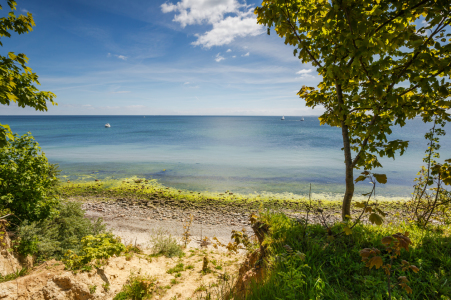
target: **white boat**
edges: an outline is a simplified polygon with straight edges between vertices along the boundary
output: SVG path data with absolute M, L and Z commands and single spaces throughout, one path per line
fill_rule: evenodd
M 303 116 L 300 120 L 300 121 L 304 121 L 304 120 Z
M 108 123 L 106 123 L 105 126 L 105 128 L 110 128 L 112 126 Z
M 281 120 L 285 120 L 284 116 L 282 116 Z

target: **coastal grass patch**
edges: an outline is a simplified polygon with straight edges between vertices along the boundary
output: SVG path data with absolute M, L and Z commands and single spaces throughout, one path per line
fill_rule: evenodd
M 1 283 L 17 279 L 17 278 L 22 277 L 28 275 L 30 270 L 27 268 L 23 268 L 21 269 L 16 271 L 9 274 L 4 275 L 0 274 L 0 283 Z
M 162 287 L 159 286 L 156 278 L 147 275 L 137 274 L 132 273 L 129 277 L 126 284 L 123 286 L 122 291 L 117 294 L 113 299 L 116 300 L 141 299 L 151 299 L 155 295 L 161 295 L 164 293 Z
M 308 197 L 291 193 L 272 193 L 266 192 L 246 194 L 234 193 L 229 191 L 221 192 L 197 191 L 183 190 L 164 186 L 154 179 L 149 180 L 144 178 L 135 177 L 120 179 L 104 179 L 100 180 L 89 177 L 86 179 L 74 182 L 69 181 L 60 183 L 57 189 L 60 196 L 64 198 L 75 198 L 82 201 L 85 199 L 90 201 L 97 199 L 100 201 L 113 201 L 118 199 L 141 200 L 147 201 L 158 200 L 181 204 L 188 206 L 222 206 L 252 209 L 279 209 L 283 208 L 288 209 L 302 209 L 309 201 Z M 327 195 L 317 194 L 311 199 L 315 204 L 339 211 L 341 208 L 341 199 L 334 199 Z M 380 205 L 395 209 L 401 208 L 405 202 L 402 198 L 388 198 L 378 197 L 378 201 Z M 359 201 L 359 195 L 354 198 Z
M 328 229 L 319 224 L 310 224 L 305 227 L 283 214 L 262 214 L 261 220 L 270 226 L 270 231 L 264 243 L 269 254 L 267 258 L 268 263 L 266 276 L 260 282 L 251 282 L 248 293 L 240 298 L 249 300 L 282 299 L 388 299 L 387 279 L 382 268 L 378 269 L 366 267 L 358 252 L 365 248 L 377 248 L 383 251 L 382 238 L 400 232 L 408 232 L 413 243 L 408 251 L 401 251 L 399 261 L 393 262 L 393 269 L 403 260 L 419 268 L 419 273 L 396 271 L 392 275 L 392 299 L 450 299 L 451 289 L 451 227 L 443 225 L 431 227 L 426 230 L 409 223 L 394 225 L 389 224 L 381 226 L 359 224 L 353 228 L 352 234 L 333 237 L 335 233 L 342 231 L 342 224 L 338 223 Z M 398 285 L 398 279 L 404 275 L 413 291 L 410 295 Z M 301 255 L 290 255 L 290 253 L 298 253 Z
M 185 255 L 182 249 L 182 247 L 178 242 L 176 238 L 171 235 L 166 231 L 160 228 L 153 231 L 152 235 L 151 233 L 149 244 L 150 243 L 153 256 L 159 256 L 163 255 L 170 258 L 173 257 L 181 257 Z

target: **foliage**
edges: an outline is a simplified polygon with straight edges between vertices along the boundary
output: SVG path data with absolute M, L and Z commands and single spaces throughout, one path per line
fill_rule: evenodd
M 181 247 L 176 239 L 162 229 L 158 229 L 151 235 L 150 240 L 152 251 L 154 255 L 163 255 L 167 257 L 174 257 L 184 255 Z
M 129 278 L 127 282 L 123 287 L 122 291 L 116 295 L 113 299 L 116 300 L 128 300 L 128 299 L 132 300 L 151 299 L 154 295 L 159 293 L 161 288 L 157 284 L 157 280 L 153 277 L 145 275 L 135 275 L 132 273 Z
M 57 96 L 50 92 L 39 91 L 34 84 L 39 85 L 38 76 L 27 66 L 28 58 L 22 53 L 16 55 L 14 52 L 9 52 L 7 56 L 0 55 L 0 103 L 6 105 L 10 105 L 11 101 L 15 103 L 20 107 L 31 107 L 39 111 L 47 111 L 47 103 L 56 104 L 52 99 Z M 11 37 L 12 33 L 22 34 L 31 32 L 32 28 L 35 24 L 31 13 L 28 12 L 26 16 L 22 15 L 16 16 L 14 12 L 17 4 L 15 0 L 7 0 L 7 4 L 11 10 L 6 17 L 0 18 L 0 37 Z M 13 140 L 14 138 L 8 125 L 0 124 L 0 147 L 6 146 L 7 138 Z M 1 4 L 0 9 L 4 9 Z M 4 46 L 1 41 L 0 46 Z
M 17 251 L 23 255 L 36 255 L 39 260 L 46 260 L 52 258 L 61 259 L 68 250 L 77 254 L 82 251 L 82 247 L 81 243 L 82 238 L 88 235 L 96 235 L 105 231 L 105 226 L 100 218 L 94 222 L 84 217 L 86 213 L 82 209 L 80 203 L 72 202 L 61 202 L 56 206 L 57 214 L 52 218 L 48 218 L 41 221 L 29 223 L 28 221 L 23 222 L 17 229 L 17 238 L 15 242 Z
M 244 250 L 251 251 L 256 248 L 257 244 L 256 242 L 249 237 L 245 228 L 244 228 L 240 231 L 232 230 L 231 235 L 231 242 L 230 242 L 226 245 L 220 242 L 218 238 L 217 237 L 213 237 L 213 242 L 212 246 L 217 250 L 218 246 L 224 247 L 229 251 L 234 253 L 238 253 L 239 250 Z
M 15 280 L 15 279 L 20 277 L 25 276 L 29 273 L 29 270 L 26 268 L 22 268 L 21 270 L 17 270 L 16 272 L 11 273 L 4 276 L 0 274 L 0 283 L 6 282 L 8 281 Z
M 393 296 L 391 296 L 393 287 L 391 278 L 401 271 L 404 272 L 410 270 L 416 273 L 420 270 L 419 269 L 405 260 L 401 260 L 401 265 L 396 269 L 392 262 L 400 256 L 402 249 L 409 251 L 409 247 L 412 243 L 409 237 L 409 232 L 398 233 L 382 238 L 381 242 L 385 245 L 387 254 L 382 257 L 380 249 L 374 248 L 364 248 L 359 253 L 366 267 L 372 269 L 373 265 L 377 269 L 382 268 L 386 274 L 389 299 L 391 300 Z M 409 281 L 406 276 L 398 276 L 399 281 L 398 285 L 405 290 L 408 294 L 412 294 L 412 289 L 407 284 Z M 384 264 L 384 257 L 389 261 Z
M 435 159 L 440 158 L 439 149 L 440 149 L 439 136 L 444 136 L 445 132 L 442 128 L 446 124 L 442 121 L 435 119 L 433 127 L 425 136 L 429 143 L 425 158 L 422 160 L 428 165 L 422 167 L 415 180 L 414 191 L 412 199 L 407 205 L 411 212 L 411 218 L 419 225 L 425 227 L 433 220 L 442 223 L 451 222 L 451 192 L 443 187 L 443 185 L 451 185 L 451 159 L 445 160 L 445 164 L 439 164 Z
M 193 214 L 190 214 L 189 219 L 183 224 L 183 228 L 182 241 L 186 249 L 187 245 L 191 240 L 191 227 L 194 219 L 192 215 Z
M 72 270 L 79 269 L 89 264 L 94 261 L 96 265 L 100 264 L 105 260 L 114 255 L 118 255 L 125 250 L 125 246 L 121 243 L 119 238 L 110 233 L 106 233 L 102 234 L 99 234 L 95 236 L 89 235 L 81 239 L 81 243 L 82 249 L 78 255 L 74 251 L 68 250 L 63 260 L 67 268 Z
M 400 252 L 398 259 L 407 261 L 417 266 L 420 272 L 414 275 L 409 273 L 405 275 L 413 289 L 412 294 L 407 295 L 403 289 L 396 289 L 392 291 L 393 299 L 447 299 L 451 293 L 451 288 L 448 283 L 451 279 L 451 226 L 436 226 L 435 230 L 425 231 L 409 224 L 393 225 L 388 224 L 381 226 L 366 225 L 359 223 L 353 229 L 353 235 L 344 235 L 330 241 L 327 229 L 320 224 L 308 224 L 304 238 L 304 226 L 283 214 L 262 214 L 261 221 L 268 224 L 270 231 L 264 242 L 268 256 L 265 260 L 269 262 L 264 280 L 251 284 L 249 292 L 244 298 L 249 300 L 254 299 L 264 300 L 269 299 L 286 299 L 293 298 L 295 294 L 298 299 L 372 299 L 381 300 L 387 298 L 386 276 L 383 272 L 372 272 L 361 263 L 359 251 L 364 248 L 385 248 L 382 239 L 394 232 L 410 231 L 409 238 L 412 242 L 408 251 Z M 342 232 L 342 224 L 331 225 L 332 232 Z M 294 278 L 295 282 L 285 280 L 290 276 Z
M 94 294 L 97 288 L 97 286 L 95 285 L 90 285 L 89 288 L 90 294 Z
M 54 209 L 58 202 L 54 194 L 54 188 L 58 181 L 56 175 L 57 169 L 49 163 L 38 144 L 30 134 L 26 134 L 19 137 L 16 135 L 14 140 L 9 140 L 4 147 L 0 149 L 0 206 L 4 209 L 8 209 L 21 220 L 35 221 L 44 219 L 50 216 L 55 212 Z
M 377 157 L 394 157 L 398 151 L 402 155 L 408 146 L 408 141 L 388 139 L 394 125 L 404 126 L 407 120 L 420 115 L 424 122 L 431 122 L 434 116 L 449 122 L 451 102 L 449 98 L 451 85 L 445 78 L 451 75 L 450 37 L 451 9 L 451 0 L 404 0 L 400 1 L 358 0 L 337 1 L 313 0 L 304 1 L 290 0 L 265 0 L 255 10 L 258 23 L 268 27 L 268 35 L 272 26 L 278 35 L 285 39 L 285 43 L 296 47 L 293 53 L 304 63 L 311 63 L 322 78 L 317 88 L 303 86 L 298 94 L 309 107 L 323 106 L 325 111 L 320 118 L 321 124 L 341 127 L 346 170 L 346 187 L 342 213 L 343 221 L 349 213 L 354 190 L 353 169 L 362 167 L 368 170 L 382 166 Z M 420 26 L 415 24 L 424 21 Z
M 170 274 L 177 273 L 181 272 L 185 270 L 184 265 L 183 263 L 178 263 L 175 267 L 168 269 L 166 273 Z

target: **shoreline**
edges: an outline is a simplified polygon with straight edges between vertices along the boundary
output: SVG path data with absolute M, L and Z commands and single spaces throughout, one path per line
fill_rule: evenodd
M 112 198 L 119 198 L 122 196 L 129 196 L 141 199 L 142 197 L 151 199 L 156 196 L 175 200 L 179 199 L 192 200 L 203 200 L 240 201 L 244 200 L 248 202 L 263 202 L 286 201 L 293 202 L 306 201 L 310 200 L 315 201 L 341 202 L 343 197 L 343 193 L 329 193 L 331 192 L 318 193 L 312 192 L 309 199 L 309 194 L 297 194 L 289 192 L 278 193 L 268 192 L 237 193 L 228 190 L 224 192 L 217 192 L 181 189 L 165 186 L 155 179 L 148 179 L 136 176 L 127 178 L 112 179 L 108 178 L 103 180 L 87 175 L 84 180 L 61 182 L 58 188 L 63 196 L 91 196 Z M 372 201 L 385 202 L 403 202 L 411 200 L 411 196 L 384 196 L 379 194 L 376 189 L 376 195 L 372 196 Z M 358 191 L 353 196 L 353 201 L 366 201 L 368 196 L 362 196 Z

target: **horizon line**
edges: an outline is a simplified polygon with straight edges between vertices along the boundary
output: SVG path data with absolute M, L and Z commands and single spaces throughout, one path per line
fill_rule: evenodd
M 147 116 L 145 117 L 150 116 L 148 117 L 155 116 L 181 116 L 204 117 L 280 117 L 280 115 L 183 115 L 177 114 L 179 115 L 161 114 L 156 115 L 144 114 L 129 114 L 121 115 L 115 114 L 111 115 L 107 115 L 86 114 L 85 115 L 81 114 L 70 115 L 66 114 L 27 114 L 25 115 L 0 115 L 0 117 L 13 117 L 18 116 L 16 117 L 36 116 L 40 117 L 53 116 Z M 283 115 L 281 116 L 290 117 L 318 117 L 321 115 Z

